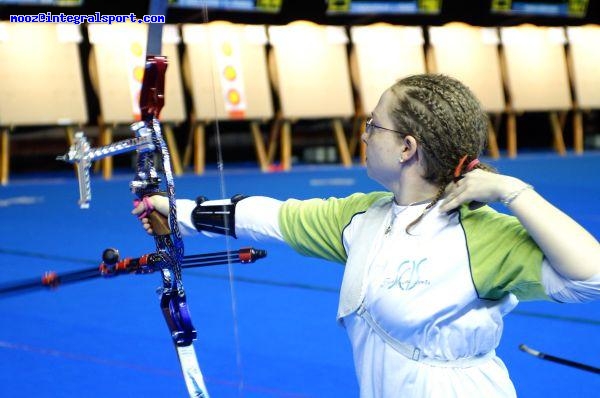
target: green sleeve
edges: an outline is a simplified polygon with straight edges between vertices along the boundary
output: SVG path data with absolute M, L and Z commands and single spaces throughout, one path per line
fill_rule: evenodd
M 462 225 L 465 233 L 470 262 L 471 271 L 474 283 L 480 298 L 497 300 L 509 293 L 515 294 L 520 300 L 549 300 L 541 281 L 541 268 L 544 255 L 542 251 L 515 217 L 499 213 L 487 206 L 474 211 L 468 210 L 467 206 L 463 206 L 460 213 Z
M 342 236 L 343 231 L 350 223 L 355 215 L 366 211 L 372 203 L 381 198 L 392 194 L 385 192 L 374 192 L 369 194 L 357 193 L 345 198 L 312 199 L 306 200 L 289 200 L 284 203 L 279 214 L 279 223 L 284 239 L 292 247 L 301 254 L 308 256 L 316 257 L 341 263 L 345 263 L 347 256 L 343 245 Z

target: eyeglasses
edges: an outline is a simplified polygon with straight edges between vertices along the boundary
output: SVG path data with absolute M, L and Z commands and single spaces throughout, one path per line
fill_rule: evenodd
M 365 129 L 368 134 L 371 134 L 375 128 L 384 130 L 400 134 L 404 136 L 406 134 L 402 132 L 380 126 L 373 123 L 373 119 L 371 116 L 366 122 L 366 127 Z

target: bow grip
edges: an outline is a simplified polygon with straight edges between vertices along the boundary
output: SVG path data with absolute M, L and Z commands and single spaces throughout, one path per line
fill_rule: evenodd
M 164 216 L 155 210 L 154 210 L 147 214 L 148 219 L 153 231 L 153 235 L 160 236 L 168 235 L 171 233 L 168 218 Z
M 154 195 L 150 195 L 148 196 L 144 196 L 141 200 L 137 198 L 134 202 L 134 206 L 138 206 L 142 201 L 144 204 L 144 211 L 140 214 L 139 214 L 138 218 L 148 218 L 150 224 L 152 228 L 154 236 L 160 236 L 169 235 L 171 232 L 168 217 L 164 216 L 160 212 L 156 211 L 152 203 L 149 199 L 149 197 Z M 156 195 L 160 195 L 164 196 L 164 193 L 156 193 Z

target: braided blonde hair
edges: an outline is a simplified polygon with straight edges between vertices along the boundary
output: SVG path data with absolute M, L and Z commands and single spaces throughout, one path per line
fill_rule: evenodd
M 467 86 L 455 79 L 441 74 L 424 74 L 411 76 L 400 80 L 389 89 L 394 101 L 390 116 L 396 130 L 408 132 L 421 145 L 425 172 L 423 178 L 438 187 L 437 194 L 421 215 L 407 227 L 407 231 L 419 222 L 423 217 L 444 195 L 446 186 L 453 180 L 455 170 L 459 164 L 466 164 L 479 157 L 486 147 L 487 137 L 488 117 L 475 96 Z M 479 163 L 474 167 L 494 171 L 491 166 Z

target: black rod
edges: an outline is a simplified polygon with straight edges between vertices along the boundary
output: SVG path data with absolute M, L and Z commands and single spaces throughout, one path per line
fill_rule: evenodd
M 519 345 L 520 350 L 541 359 L 557 363 L 590 372 L 597 374 L 600 374 L 600 368 L 566 359 L 545 353 L 532 349 L 524 344 Z

